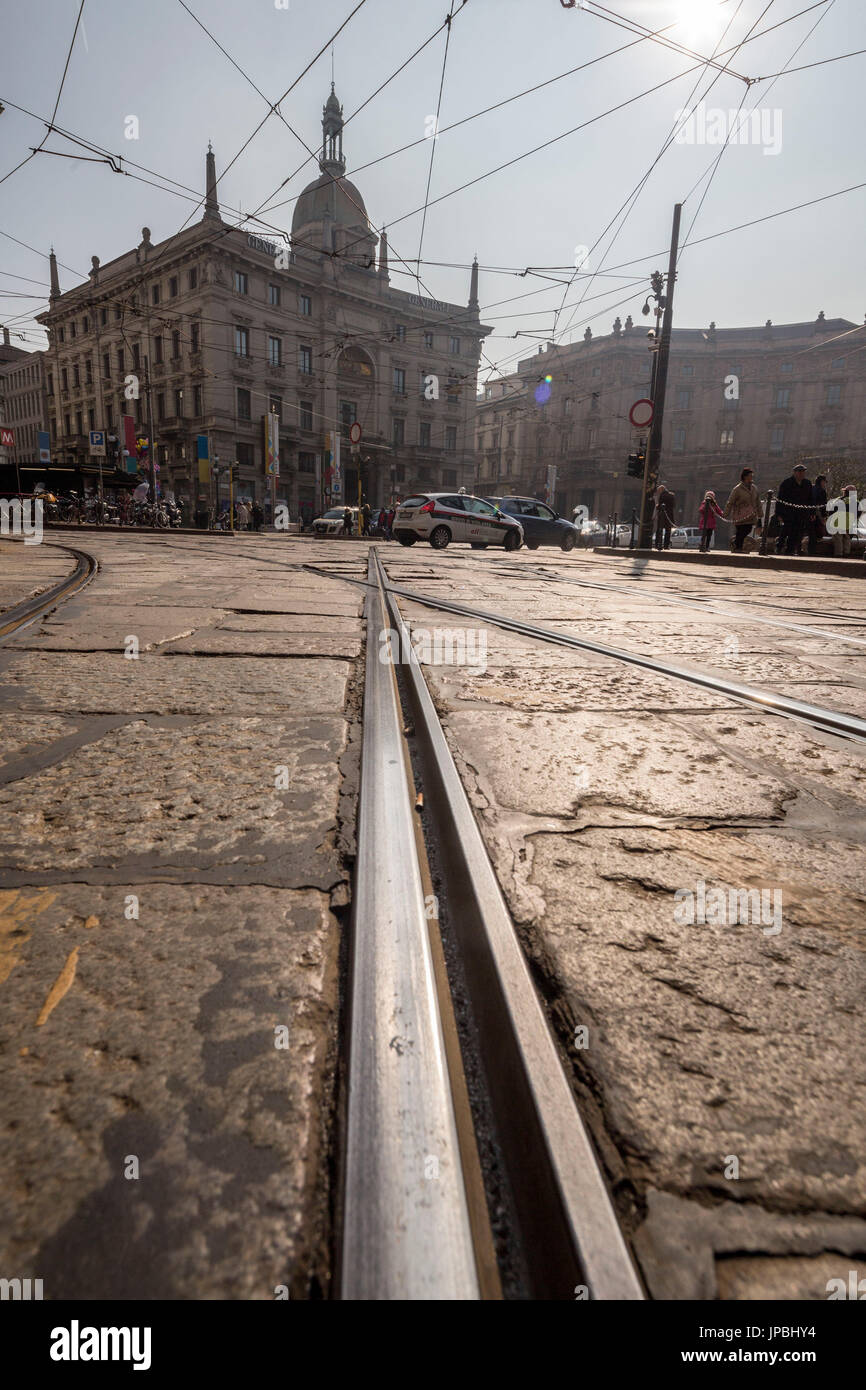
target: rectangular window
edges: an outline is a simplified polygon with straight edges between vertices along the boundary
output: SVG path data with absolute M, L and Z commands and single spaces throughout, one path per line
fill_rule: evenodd
M 169 281 L 169 294 L 170 298 L 174 298 L 178 296 L 179 289 L 178 278 L 177 276 L 172 276 Z
M 64 425 L 65 427 L 64 432 L 67 437 L 71 435 L 71 425 L 70 416 L 67 412 L 64 416 Z
M 843 367 L 845 362 L 845 357 L 838 357 L 831 362 L 831 368 L 838 369 Z
M 100 322 L 101 326 L 105 326 L 107 324 L 108 314 L 107 308 L 103 307 L 100 312 Z
M 826 423 L 822 425 L 821 441 L 823 445 L 835 442 L 836 427 L 834 423 Z
M 694 367 L 690 364 L 683 364 L 681 368 L 681 375 L 690 377 L 694 375 Z
M 136 372 L 140 369 L 140 347 L 139 343 L 135 343 L 132 348 L 133 367 Z
M 357 419 L 357 410 L 356 403 L 352 401 L 340 401 L 340 424 L 342 435 L 347 436 L 351 426 Z
M 89 317 L 85 316 L 83 319 L 82 328 L 83 333 L 86 334 L 89 332 Z
M 272 366 L 282 366 L 282 340 L 278 337 L 268 336 L 268 363 Z
M 245 272 L 235 271 L 233 277 L 233 285 L 235 292 L 244 295 L 248 295 L 248 277 Z
M 234 333 L 234 345 L 235 355 L 239 357 L 249 357 L 249 332 L 247 328 L 235 326 Z
M 165 419 L 165 394 L 161 392 L 156 394 L 156 410 L 157 418 L 160 422 Z
M 685 452 L 686 433 L 685 429 L 681 427 L 673 430 L 673 452 Z
M 71 339 L 75 339 L 76 335 L 76 325 L 74 320 L 70 322 L 70 335 Z
M 125 371 L 125 361 L 124 350 L 121 348 L 117 350 L 116 357 L 118 374 L 123 375 Z
M 302 399 L 299 403 L 299 417 L 300 429 L 308 431 L 312 431 L 313 427 L 313 402 Z
M 184 413 L 183 408 L 183 390 L 177 387 L 174 391 L 175 414 L 178 418 L 182 418 Z
M 770 453 L 781 453 L 784 446 L 785 431 L 784 426 L 779 425 L 773 427 L 771 432 L 770 449 Z
M 181 354 L 181 335 L 179 330 L 174 330 L 172 333 L 172 359 L 178 359 Z
M 725 429 L 721 431 L 720 442 L 720 447 L 725 448 L 729 448 L 733 446 L 734 440 L 734 433 L 733 429 Z
M 790 407 L 791 393 L 791 388 L 777 388 L 775 403 L 776 408 L 786 408 Z
M 395 445 L 403 445 L 405 436 L 405 422 L 403 418 L 397 417 L 393 417 L 392 422 L 392 443 Z
M 312 363 L 312 351 L 311 347 L 305 345 L 301 345 L 298 350 L 299 354 L 299 373 L 306 375 L 311 375 L 313 370 Z
M 237 441 L 235 450 L 237 463 L 243 468 L 252 468 L 254 464 L 254 454 L 253 445 L 245 441 Z
M 197 288 L 197 268 L 193 267 L 188 272 L 188 287 L 191 291 Z
M 114 319 L 116 322 L 121 320 L 122 314 L 122 310 L 120 304 L 115 305 L 114 312 Z
M 453 355 L 460 355 L 461 347 L 461 341 L 459 337 L 450 336 L 449 341 L 449 352 Z
M 237 419 L 246 421 L 251 419 L 251 394 L 249 390 L 244 388 L 237 388 Z
M 163 340 L 161 336 L 157 336 L 154 340 L 154 352 L 155 362 L 160 365 L 163 361 Z
M 691 393 L 690 388 L 677 388 L 676 399 L 676 407 L 680 409 L 687 409 L 690 407 Z
M 154 284 L 151 288 L 151 301 L 153 305 L 158 305 L 160 302 L 160 284 Z
M 282 419 L 283 401 L 281 396 L 271 394 L 269 398 L 268 408 L 270 413 L 276 414 L 280 420 Z
M 64 391 L 68 391 L 68 369 L 64 366 L 61 370 L 61 384 Z
M 432 332 L 424 332 L 424 345 L 427 350 L 432 350 L 434 346 L 434 336 Z
M 103 376 L 107 379 L 111 378 L 110 356 L 109 352 L 103 352 Z
M 442 487 L 456 487 L 457 483 L 457 474 L 456 470 L 448 469 L 442 469 Z
M 449 378 L 447 385 L 447 403 L 452 404 L 459 404 L 461 387 L 459 382 L 453 378 Z
M 312 301 L 310 296 L 302 293 L 299 297 L 299 305 L 301 316 L 312 316 Z
M 273 283 L 269 283 L 268 288 L 268 304 L 274 307 L 279 307 L 281 302 L 281 293 L 280 286 Z
M 788 373 L 792 373 L 793 369 L 793 362 L 787 362 L 780 364 L 780 373 L 786 374 Z
M 593 366 L 592 371 L 592 377 L 599 377 L 601 373 L 601 369 L 600 366 Z
M 308 452 L 298 452 L 298 467 L 299 471 L 311 474 L 315 472 L 315 454 Z
M 193 414 L 196 419 L 202 418 L 203 410 L 202 386 L 198 384 L 193 386 Z
M 841 385 L 837 383 L 826 386 L 826 405 L 832 405 L 839 404 L 841 400 Z
M 85 361 L 85 385 L 92 385 L 93 378 L 92 373 L 92 359 L 88 357 Z
M 65 342 L 65 330 L 63 326 L 60 326 L 58 330 L 60 344 L 61 343 Z M 116 317 L 119 317 L 119 309 L 116 313 Z
M 396 341 L 403 343 L 405 340 L 406 333 L 405 326 L 401 324 L 397 324 L 395 330 L 395 335 Z
M 191 337 L 191 351 L 196 354 L 200 349 L 200 326 L 198 322 L 193 322 L 190 329 Z
M 95 412 L 92 407 L 88 412 L 88 427 L 91 432 L 96 429 L 95 420 Z
M 455 451 L 457 447 L 457 427 L 454 425 L 447 425 L 445 429 L 445 451 Z
M 80 388 L 80 373 L 79 366 L 76 362 L 73 366 L 73 384 L 74 388 Z
M 429 422 L 422 422 L 419 425 L 419 445 L 422 447 L 430 447 L 431 443 L 431 426 Z
M 405 369 L 395 367 L 393 370 L 393 389 L 396 394 L 405 394 Z

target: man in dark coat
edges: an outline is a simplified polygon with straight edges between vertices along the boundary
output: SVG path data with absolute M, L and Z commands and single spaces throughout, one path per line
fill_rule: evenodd
M 777 510 L 781 517 L 783 528 L 779 543 L 779 550 L 789 555 L 800 554 L 802 539 L 808 528 L 812 513 L 809 507 L 813 500 L 811 482 L 806 476 L 806 468 L 802 465 L 797 465 L 794 469 L 792 475 L 781 483 L 778 493 Z

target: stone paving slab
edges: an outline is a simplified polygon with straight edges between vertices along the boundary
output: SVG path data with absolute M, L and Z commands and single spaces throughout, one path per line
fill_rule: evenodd
M 133 880 L 110 888 L 56 882 L 50 889 L 0 890 L 0 1028 L 5 1122 L 0 1128 L 0 1251 L 19 1277 L 43 1278 L 45 1299 L 273 1299 L 277 1285 L 289 1285 L 292 1297 L 306 1297 L 328 1279 L 325 1191 L 336 1044 L 338 927 L 321 892 L 163 885 Z M 138 920 L 127 919 L 132 894 L 137 900 Z
M 0 539 L 0 613 L 52 587 L 72 573 L 77 563 L 75 557 L 65 550 L 47 545 L 29 545 L 21 541 Z

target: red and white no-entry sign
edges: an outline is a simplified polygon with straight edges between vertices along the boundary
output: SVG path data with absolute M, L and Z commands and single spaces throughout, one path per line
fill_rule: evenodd
M 645 429 L 651 424 L 654 416 L 654 409 L 653 402 L 646 398 L 641 398 L 634 403 L 629 412 L 629 420 L 636 429 Z
M 359 422 L 354 422 L 350 427 L 349 434 L 350 441 L 354 446 L 360 443 L 362 436 L 362 428 Z

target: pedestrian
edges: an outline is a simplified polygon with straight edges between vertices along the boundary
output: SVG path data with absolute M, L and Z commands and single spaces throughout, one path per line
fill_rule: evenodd
M 370 536 L 371 524 L 371 518 L 372 514 L 369 502 L 364 502 L 362 509 L 362 534 L 366 536 Z
M 352 514 L 350 508 L 346 506 L 343 513 L 343 521 L 341 534 L 347 536 L 351 536 L 352 532 Z
M 733 525 L 734 532 L 730 545 L 731 552 L 743 552 L 744 542 L 754 526 L 760 522 L 760 498 L 754 482 L 754 471 L 750 468 L 744 468 L 741 472 L 740 482 L 733 488 L 723 511 L 723 517 Z
M 674 522 L 675 495 L 661 482 L 656 489 L 655 504 L 653 519 L 655 524 L 655 547 L 658 551 L 669 549 L 671 544 L 671 533 Z
M 699 521 L 701 533 L 700 551 L 707 553 L 711 548 L 718 519 L 723 517 L 722 509 L 718 505 L 715 494 L 712 490 L 708 490 L 699 508 Z
M 828 497 L 826 487 L 826 475 L 817 475 L 812 488 L 812 501 L 815 505 L 815 512 L 811 515 L 809 525 L 808 553 L 811 557 L 817 555 L 818 540 L 827 534 L 826 521 Z
M 252 515 L 252 527 L 254 531 L 259 532 L 261 531 L 264 518 L 264 512 L 261 503 L 256 499 L 253 500 L 251 515 Z
M 387 513 L 384 507 L 381 507 L 377 519 L 377 524 L 380 534 L 387 539 L 388 537 Z
M 786 555 L 800 554 L 802 540 L 808 529 L 811 517 L 812 485 L 806 474 L 804 465 L 797 465 L 793 470 L 792 475 L 781 483 L 778 492 L 778 509 L 781 513 L 783 528 L 779 543 L 779 552 L 783 549 Z
M 244 530 L 248 529 L 249 519 L 249 512 L 246 501 L 242 500 L 238 502 L 236 509 L 236 523 L 237 529 Z

